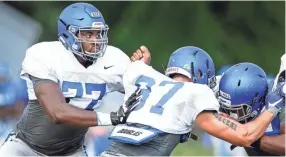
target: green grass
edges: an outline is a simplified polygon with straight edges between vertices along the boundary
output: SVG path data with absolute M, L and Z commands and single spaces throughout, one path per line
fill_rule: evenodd
M 213 156 L 213 151 L 212 149 L 208 149 L 204 148 L 200 141 L 196 141 L 190 140 L 189 141 L 182 144 L 179 144 L 172 153 L 171 155 L 174 156 Z

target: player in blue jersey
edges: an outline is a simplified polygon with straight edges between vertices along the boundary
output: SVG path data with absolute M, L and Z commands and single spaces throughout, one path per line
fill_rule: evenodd
M 221 106 L 221 111 L 228 114 L 231 117 L 242 123 L 245 123 L 251 121 L 257 117 L 263 109 L 264 103 L 267 110 L 272 103 L 268 103 L 274 98 L 280 99 L 285 101 L 285 88 L 285 65 L 282 63 L 285 63 L 285 57 L 281 57 L 282 64 L 279 73 L 274 81 L 270 87 L 268 84 L 268 80 L 263 77 L 267 75 L 265 73 L 259 66 L 249 63 L 241 63 L 233 66 L 222 76 L 219 87 L 219 99 Z M 263 136 L 253 143 L 253 148 L 244 148 L 249 156 L 266 156 L 285 155 L 285 105 L 273 120 L 266 130 Z M 280 94 L 276 95 L 273 95 L 275 92 Z

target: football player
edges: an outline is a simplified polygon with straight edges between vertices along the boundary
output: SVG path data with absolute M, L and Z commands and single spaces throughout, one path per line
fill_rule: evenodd
M 268 82 L 261 77 L 265 75 L 264 71 L 259 67 L 252 64 L 245 63 L 234 66 L 223 75 L 221 80 L 219 89 L 221 94 L 220 96 L 221 110 L 242 123 L 252 121 L 260 112 L 264 103 L 263 98 L 266 94 L 264 86 Z M 285 105 L 277 116 L 276 116 L 268 127 L 263 136 L 256 141 L 253 145 L 253 148 L 244 148 L 249 156 L 266 156 L 285 155 Z M 282 62 L 280 70 L 274 82 L 274 87 L 267 90 L 269 91 L 268 97 L 274 93 L 272 92 L 283 86 L 285 89 L 285 64 L 285 55 L 281 59 Z M 278 95 L 277 98 L 285 99 L 285 91 L 279 91 L 281 95 Z M 230 98 L 226 98 L 224 93 L 229 94 Z M 266 98 L 266 108 L 269 108 L 267 100 Z
M 92 5 L 85 3 L 74 3 L 65 8 L 58 18 L 58 33 L 59 41 L 43 42 L 34 45 L 27 50 L 22 66 L 21 76 L 27 81 L 29 100 L 28 104 L 16 128 L 10 135 L 0 150 L 0 156 L 31 156 L 46 155 L 50 156 L 55 155 L 73 155 L 80 156 L 84 155 L 83 146 L 83 139 L 89 126 L 116 125 L 123 122 L 128 115 L 130 105 L 126 105 L 124 109 L 122 108 L 117 112 L 107 113 L 93 112 L 101 103 L 106 93 L 114 91 L 124 92 L 122 82 L 122 76 L 125 70 L 130 63 L 130 59 L 118 48 L 108 45 L 108 39 L 107 34 L 109 29 L 100 11 Z M 131 102 L 136 100 L 130 99 Z
M 268 108 L 258 117 L 253 121 L 243 125 L 229 118 L 221 116 L 218 112 L 219 108 L 219 104 L 211 88 L 216 85 L 213 59 L 203 50 L 197 47 L 187 46 L 178 49 L 171 55 L 166 72 L 166 76 L 158 72 L 151 67 L 140 61 L 136 61 L 130 65 L 123 77 L 123 82 L 125 89 L 125 94 L 126 98 L 133 93 L 136 88 L 141 88 L 142 92 L 141 98 L 135 109 L 130 113 L 126 124 L 116 126 L 109 139 L 115 140 L 106 151 L 101 154 L 103 156 L 137 156 L 141 155 L 146 156 L 168 156 L 179 143 L 185 141 L 187 136 L 193 128 L 195 124 L 208 133 L 214 136 L 236 145 L 249 147 L 254 142 L 263 135 L 264 131 L 284 104 L 280 99 L 271 101 L 273 105 Z

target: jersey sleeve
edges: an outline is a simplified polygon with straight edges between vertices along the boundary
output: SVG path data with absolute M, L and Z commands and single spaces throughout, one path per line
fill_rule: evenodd
M 194 122 L 198 114 L 202 112 L 203 111 L 219 111 L 219 103 L 216 98 L 213 92 L 208 86 L 204 85 L 195 84 L 198 85 L 199 85 L 196 91 L 197 91 L 194 95 L 192 101 L 191 100 L 191 105 L 195 112 L 194 113 L 192 118 L 192 122 Z
M 55 65 L 51 60 L 52 55 L 48 55 L 47 53 L 48 49 L 40 43 L 29 48 L 26 52 L 25 58 L 24 59 L 22 63 L 22 66 L 21 77 L 26 80 L 30 80 L 29 77 L 29 75 L 31 75 L 38 78 L 51 80 L 57 82 L 57 79 L 55 75 L 55 71 L 53 67 Z
M 144 62 L 140 61 L 134 61 L 136 62 L 132 62 L 126 70 L 126 71 L 123 76 L 123 81 L 124 79 L 125 84 L 134 84 L 137 78 L 142 75 L 145 74 L 151 73 L 149 72 L 153 70 L 154 69 L 150 66 L 145 64 Z
M 285 76 L 286 78 L 285 74 L 286 76 L 285 70 L 286 72 L 286 54 L 284 54 L 281 58 L 281 62 L 279 72 L 276 77 L 274 81 L 274 83 L 272 89 L 272 90 L 276 89 L 278 82 L 284 81 L 286 80 Z
M 138 65 L 138 61 L 134 62 L 133 61 L 127 69 L 126 72 L 123 76 L 123 84 L 125 91 L 124 102 L 126 101 L 137 88 L 134 81 L 135 81 L 135 80 L 138 75 L 136 75 L 135 70 L 141 65 Z

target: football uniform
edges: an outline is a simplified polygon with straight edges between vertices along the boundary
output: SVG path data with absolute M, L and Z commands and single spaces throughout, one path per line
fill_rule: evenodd
M 125 90 L 125 100 L 134 92 L 137 87 L 141 87 L 142 96 L 134 111 L 132 111 L 127 120 L 127 124 L 116 126 L 111 135 L 110 138 L 115 141 L 112 145 L 103 155 L 110 155 L 116 152 L 121 155 L 151 155 L 162 156 L 169 155 L 175 147 L 180 141 L 181 135 L 188 133 L 192 131 L 197 115 L 203 111 L 207 110 L 214 111 L 218 111 L 219 105 L 211 89 L 206 85 L 196 84 L 189 82 L 178 82 L 158 72 L 149 66 L 140 61 L 136 61 L 129 67 L 123 77 L 123 82 Z
M 54 42 L 44 42 L 34 45 L 26 51 L 26 55 L 22 64 L 22 68 L 21 77 L 27 81 L 27 85 L 29 98 L 29 102 L 15 130 L 16 138 L 19 138 L 31 148 L 37 152 L 47 155 L 66 155 L 76 151 L 81 147 L 88 127 L 84 127 L 64 124 L 56 124 L 52 122 L 46 113 L 45 113 L 37 100 L 34 90 L 34 87 L 39 83 L 47 81 L 53 81 L 57 83 L 61 89 L 64 96 L 68 104 L 82 109 L 89 110 L 95 110 L 102 102 L 103 97 L 108 93 L 114 91 L 124 91 L 122 83 L 122 76 L 130 62 L 129 58 L 118 48 L 108 45 L 104 56 L 96 60 L 93 64 L 86 68 L 80 64 L 72 52 L 68 50 L 59 42 L 57 41 Z

